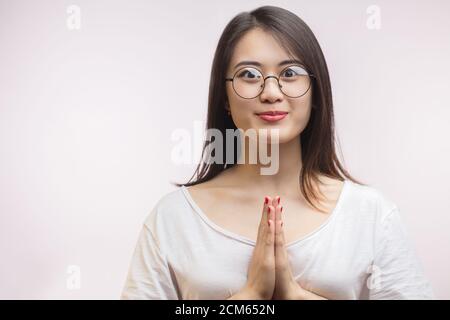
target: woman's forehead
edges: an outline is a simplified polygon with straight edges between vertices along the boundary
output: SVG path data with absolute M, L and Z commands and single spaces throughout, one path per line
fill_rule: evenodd
M 277 67 L 281 61 L 291 60 L 296 57 L 290 56 L 288 51 L 282 47 L 276 39 L 269 33 L 260 29 L 254 29 L 249 31 L 239 40 L 234 49 L 230 63 L 230 69 L 234 69 L 237 64 L 244 61 L 254 61 L 259 63 L 263 67 Z

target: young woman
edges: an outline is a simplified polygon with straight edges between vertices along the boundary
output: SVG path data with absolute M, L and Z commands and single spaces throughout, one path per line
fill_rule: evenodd
M 267 141 L 267 151 L 278 160 L 276 173 L 263 175 L 261 170 L 268 163 L 246 161 L 253 150 L 245 142 L 234 149 L 233 159 L 225 164 L 209 161 L 212 155 L 206 152 L 210 139 L 205 140 L 203 158 L 196 171 L 196 179 L 185 184 L 177 184 L 180 188 L 162 197 L 144 222 L 122 294 L 122 299 L 432 299 L 433 294 L 402 221 L 397 205 L 376 189 L 358 182 L 349 175 L 339 162 L 335 152 L 333 108 L 330 80 L 324 56 L 314 34 L 298 16 L 282 8 L 266 6 L 238 15 L 228 23 L 219 41 L 212 66 L 207 123 L 207 129 L 216 129 L 226 137 L 226 129 L 254 130 L 268 129 L 269 134 L 258 133 L 257 141 Z M 230 149 L 223 145 L 223 159 L 230 159 Z M 261 138 L 275 137 L 273 129 L 279 129 L 276 143 Z

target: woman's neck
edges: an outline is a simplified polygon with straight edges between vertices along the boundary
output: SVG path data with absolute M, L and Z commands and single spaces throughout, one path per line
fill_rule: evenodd
M 260 156 L 261 150 L 255 155 L 256 163 L 250 163 L 249 156 L 250 152 L 257 152 L 254 150 L 250 150 L 249 144 L 245 144 L 245 152 L 241 152 L 240 161 L 232 168 L 234 180 L 241 186 L 246 186 L 263 191 L 271 192 L 276 191 L 287 194 L 294 192 L 298 192 L 299 188 L 299 176 L 302 165 L 301 156 L 301 149 L 300 140 L 298 137 L 288 142 L 279 144 L 275 146 L 268 144 L 266 157 Z M 272 167 L 268 174 L 264 174 L 264 168 Z

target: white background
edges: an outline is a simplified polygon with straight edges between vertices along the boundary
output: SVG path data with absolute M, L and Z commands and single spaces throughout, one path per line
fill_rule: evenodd
M 178 165 L 171 161 L 172 132 L 181 128 L 193 132 L 194 121 L 205 121 L 210 68 L 216 44 L 225 25 L 238 13 L 267 4 L 278 5 L 296 13 L 311 27 L 323 49 L 330 71 L 334 97 L 337 132 L 347 168 L 353 176 L 379 189 L 397 203 L 438 298 L 450 299 L 449 209 L 450 117 L 450 26 L 448 1 L 250 1 L 49 1 L 8 1 L 0 0 L 0 299 L 118 299 L 122 289 L 139 230 L 144 219 L 159 199 L 176 188 L 169 181 L 186 182 L 192 174 L 196 164 Z M 371 5 L 378 5 L 381 11 L 381 30 L 371 30 L 366 25 L 369 15 L 365 10 Z M 67 25 L 69 4 L 81 8 L 81 30 L 70 30 Z M 81 288 L 73 290 L 67 288 L 69 265 L 79 266 L 81 273 Z M 182 72 L 185 82 L 175 82 L 173 75 Z

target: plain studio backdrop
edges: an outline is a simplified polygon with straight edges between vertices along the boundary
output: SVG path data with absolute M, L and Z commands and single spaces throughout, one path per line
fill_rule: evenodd
M 226 23 L 237 14 L 267 4 L 280 6 L 296 13 L 311 27 L 323 49 L 331 76 L 337 134 L 346 167 L 356 178 L 377 188 L 397 203 L 421 260 L 438 298 L 450 299 L 450 233 L 449 170 L 450 66 L 450 5 L 448 1 L 245 1 L 80 1 L 12 1 L 0 0 L 0 299 L 119 299 L 140 227 L 152 208 L 163 195 L 176 189 L 169 181 L 187 182 L 201 154 L 193 149 L 190 163 L 178 164 L 171 155 L 178 142 L 172 139 L 177 129 L 191 133 L 193 147 L 197 142 L 194 132 L 196 122 L 205 120 L 209 77 L 215 46 Z

